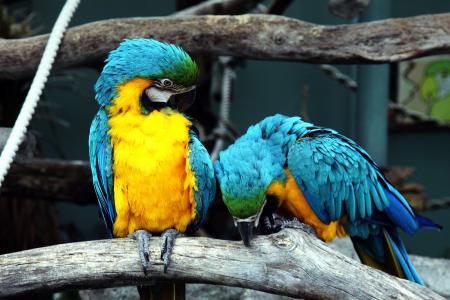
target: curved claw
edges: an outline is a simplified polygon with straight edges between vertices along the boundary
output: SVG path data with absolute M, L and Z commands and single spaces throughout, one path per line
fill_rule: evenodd
M 164 263 L 164 273 L 166 273 L 169 265 L 170 263 L 170 259 L 173 249 L 175 241 L 176 238 L 182 235 L 181 233 L 174 229 L 168 229 L 161 234 L 161 259 Z
M 281 230 L 282 228 L 281 224 L 282 220 L 277 217 L 276 219 L 273 214 L 267 214 L 269 215 L 262 216 L 261 222 L 259 224 L 258 229 L 258 233 L 261 234 L 266 234 L 264 235 L 275 233 Z
M 133 239 L 137 242 L 139 254 L 141 262 L 142 267 L 145 275 L 147 275 L 149 268 L 149 255 L 150 257 L 149 247 L 151 235 L 151 233 L 146 231 L 147 230 L 137 230 L 137 231 L 133 233 Z

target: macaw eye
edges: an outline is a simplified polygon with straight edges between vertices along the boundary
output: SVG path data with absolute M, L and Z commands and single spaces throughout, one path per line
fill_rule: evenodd
M 169 79 L 162 79 L 160 82 L 162 87 L 169 88 L 167 87 L 172 87 L 174 85 L 172 81 Z

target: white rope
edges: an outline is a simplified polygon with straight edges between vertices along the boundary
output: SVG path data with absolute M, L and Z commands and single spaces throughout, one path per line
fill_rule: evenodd
M 26 131 L 41 95 L 57 53 L 61 41 L 69 23 L 80 1 L 81 0 L 67 0 L 58 17 L 51 32 L 41 60 L 36 73 L 17 119 L 0 156 L 0 188 L 19 147 L 25 135 Z

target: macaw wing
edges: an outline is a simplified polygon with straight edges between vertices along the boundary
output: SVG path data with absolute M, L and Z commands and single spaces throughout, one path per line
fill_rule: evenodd
M 110 235 L 112 235 L 113 226 L 116 216 L 114 201 L 113 178 L 113 171 L 112 167 L 113 161 L 113 155 L 110 140 L 108 133 L 109 128 L 107 112 L 101 108 L 93 120 L 90 130 L 89 139 L 89 150 L 90 162 L 93 180 L 93 184 L 103 218 Z
M 417 227 L 414 214 L 404 198 L 390 184 L 384 177 L 369 155 L 354 142 L 345 137 L 333 132 L 318 132 L 318 134 L 299 139 L 289 150 L 288 157 L 288 167 L 311 207 L 322 222 L 327 223 L 339 219 L 346 213 L 349 223 L 362 220 L 376 223 L 374 212 L 386 211 L 382 216 L 383 222 L 393 223 L 407 231 L 414 231 Z
M 198 138 L 197 133 L 191 129 L 190 133 L 189 152 L 188 156 L 191 169 L 194 174 L 195 180 L 194 194 L 196 207 L 195 227 L 199 227 L 205 220 L 209 206 L 214 199 L 216 190 L 216 183 L 212 164 L 208 152 Z

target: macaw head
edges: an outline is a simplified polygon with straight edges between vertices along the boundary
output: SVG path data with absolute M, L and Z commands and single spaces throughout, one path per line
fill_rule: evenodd
M 178 46 L 161 42 L 151 39 L 135 39 L 133 40 L 124 40 L 119 47 L 111 52 L 106 60 L 106 64 L 95 86 L 96 98 L 100 105 L 108 107 L 115 105 L 118 111 L 135 110 L 139 113 L 146 114 L 154 110 L 160 110 L 168 107 L 173 110 L 184 112 L 193 102 L 195 98 L 195 85 L 198 75 L 198 67 L 188 54 Z M 116 104 L 118 98 L 125 99 Z
M 229 211 L 233 217 L 235 225 L 238 229 L 243 241 L 246 246 L 249 246 L 252 238 L 253 229 L 257 227 L 260 220 L 261 214 L 266 203 L 266 194 L 269 186 L 275 178 L 284 177 L 284 172 L 283 167 L 284 161 L 279 159 L 282 155 L 280 147 L 272 147 L 270 142 L 259 137 L 253 136 L 251 131 L 256 127 L 251 127 L 247 133 L 227 149 L 221 152 L 218 159 L 214 165 L 216 174 L 221 190 L 223 200 Z

